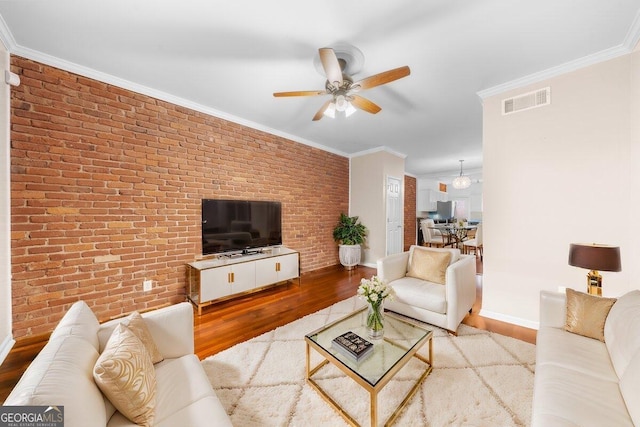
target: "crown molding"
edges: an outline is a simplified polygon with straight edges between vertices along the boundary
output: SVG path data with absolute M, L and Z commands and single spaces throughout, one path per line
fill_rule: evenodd
M 640 40 L 640 9 L 636 15 L 622 43 L 622 44 L 569 62 L 498 85 L 476 92 L 481 100 L 511 90 L 516 89 L 548 79 L 595 64 L 609 60 L 631 53 Z
M 521 88 L 528 85 L 533 84 L 574 71 L 592 65 L 619 57 L 626 54 L 630 53 L 629 49 L 623 45 L 621 45 L 598 52 L 573 61 L 568 62 L 539 72 L 479 91 L 477 94 L 481 100 L 503 93 L 507 91 Z
M 19 56 L 86 77 L 164 101 L 247 127 L 264 132 L 331 153 L 344 157 L 349 157 L 348 153 L 296 136 L 272 128 L 189 100 L 105 73 L 31 49 L 18 45 L 15 41 L 4 20 L 0 17 L 0 39 L 5 45 L 10 54 Z
M 640 41 L 640 9 L 635 17 L 633 22 L 629 29 L 629 30 L 624 40 L 623 45 L 629 49 L 629 51 L 634 50 Z
M 386 152 L 396 156 L 403 159 L 406 159 L 407 155 L 394 150 L 386 146 L 381 146 L 370 149 L 361 151 L 348 155 L 349 158 L 353 158 L 362 156 L 379 152 Z
M 4 18 L 0 14 L 0 39 L 9 53 L 13 52 L 17 45 L 14 38 L 12 34 L 9 30 Z

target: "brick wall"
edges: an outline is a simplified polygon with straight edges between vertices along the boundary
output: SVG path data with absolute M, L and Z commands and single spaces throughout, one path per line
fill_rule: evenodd
M 278 200 L 283 204 L 283 244 L 300 251 L 302 272 L 337 264 L 339 258 L 331 234 L 340 212 L 348 211 L 348 159 L 276 136 L 15 56 L 11 57 L 12 71 L 21 76 L 21 85 L 11 91 L 11 122 L 12 284 L 14 337 L 21 337 L 49 332 L 72 303 L 80 299 L 87 301 L 101 320 L 133 311 L 185 300 L 185 263 L 195 260 L 201 253 L 201 198 L 220 198 Z M 154 280 L 153 292 L 142 293 L 142 280 Z
M 405 185 L 404 200 L 404 250 L 407 251 L 412 244 L 416 244 L 417 220 L 416 214 L 417 192 L 417 180 L 416 178 L 405 175 L 404 180 Z

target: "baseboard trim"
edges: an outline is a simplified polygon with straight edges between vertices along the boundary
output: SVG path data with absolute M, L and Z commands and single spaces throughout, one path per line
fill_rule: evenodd
M 516 317 L 481 309 L 479 314 L 480 316 L 508 323 L 527 328 L 537 330 L 539 329 L 539 322 L 535 322 L 528 320 Z

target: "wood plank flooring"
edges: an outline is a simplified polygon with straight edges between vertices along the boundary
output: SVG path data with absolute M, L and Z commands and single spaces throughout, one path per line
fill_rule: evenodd
M 201 359 L 323 308 L 354 295 L 361 278 L 375 275 L 376 269 L 361 266 L 351 271 L 345 271 L 341 266 L 337 266 L 308 273 L 302 276 L 300 284 L 296 282 L 267 289 L 261 292 L 205 307 L 201 316 L 195 315 L 195 352 Z M 38 337 L 18 342 L 0 367 L 0 402 L 4 401 L 30 362 L 46 343 L 46 338 Z M 465 318 L 463 323 L 479 328 L 492 331 L 529 342 L 535 343 L 536 331 L 478 316 L 482 302 L 482 275 L 477 275 L 477 299 L 473 309 L 473 313 Z M 478 260 L 478 271 L 482 272 L 482 265 Z

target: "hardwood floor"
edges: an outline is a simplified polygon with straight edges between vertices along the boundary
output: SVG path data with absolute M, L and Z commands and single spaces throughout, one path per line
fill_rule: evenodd
M 205 308 L 201 316 L 195 315 L 194 327 L 195 343 L 195 352 L 201 359 L 323 308 L 354 295 L 361 278 L 373 276 L 377 270 L 361 266 L 351 271 L 346 271 L 341 267 L 336 267 L 315 271 L 303 275 L 300 284 L 296 282 L 267 289 L 262 292 L 223 302 Z M 0 401 L 4 401 L 30 362 L 46 343 L 45 338 L 41 337 L 20 341 L 16 344 L 0 368 Z M 463 323 L 482 329 L 492 331 L 529 342 L 535 343 L 536 331 L 478 316 L 482 302 L 482 275 L 477 275 L 477 300 L 473 307 L 473 312 L 464 319 Z M 482 272 L 482 264 L 478 261 L 478 271 Z

